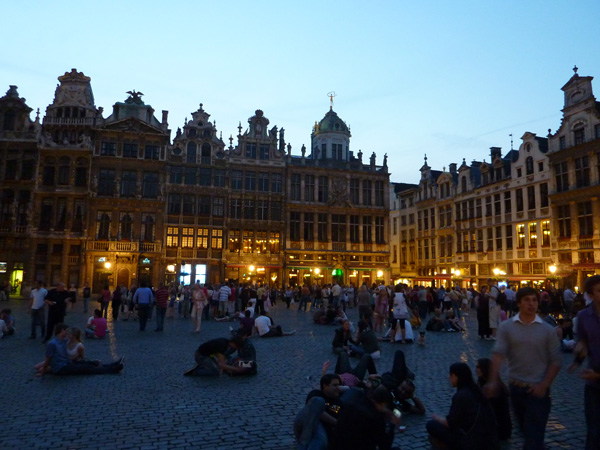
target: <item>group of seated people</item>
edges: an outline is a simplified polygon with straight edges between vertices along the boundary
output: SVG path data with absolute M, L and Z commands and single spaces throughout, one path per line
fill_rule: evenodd
M 407 367 L 403 351 L 398 350 L 395 354 L 392 370 L 381 375 L 377 374 L 373 360 L 369 354 L 363 354 L 357 365 L 353 369 L 346 351 L 339 353 L 334 373 L 325 373 L 330 366 L 330 362 L 325 363 L 319 389 L 315 389 L 308 394 L 305 405 L 295 418 L 294 425 L 294 432 L 299 449 L 339 449 L 358 448 L 367 450 L 372 449 L 391 449 L 395 431 L 400 422 L 401 413 L 425 414 L 425 406 L 415 395 L 414 376 Z M 367 371 L 370 375 L 365 379 Z
M 470 367 L 466 363 L 462 362 L 452 364 L 449 369 L 449 378 L 451 386 L 457 389 L 452 399 L 449 413 L 444 417 L 434 414 L 426 426 L 433 448 L 457 450 L 493 450 L 499 448 L 499 441 L 509 439 L 512 433 L 512 426 L 509 409 L 509 391 L 507 386 L 500 381 L 499 388 L 491 398 L 484 394 L 483 388 L 489 380 L 491 361 L 485 358 L 478 360 L 476 368 L 478 379 L 475 383 Z
M 87 338 L 101 339 L 105 337 L 107 332 L 107 322 L 106 318 L 102 317 L 102 313 L 100 309 L 95 309 L 93 316 L 89 317 L 85 330 L 85 334 Z
M 232 333 L 231 337 L 227 338 L 218 338 L 207 341 L 201 344 L 196 351 L 194 355 L 196 364 L 195 367 L 185 372 L 184 376 L 218 376 L 224 373 L 235 376 L 253 375 L 257 373 L 256 352 L 255 348 L 251 342 L 244 333 Z
M 461 324 L 459 319 L 455 315 L 453 309 L 447 309 L 444 314 L 440 309 L 435 309 L 434 314 L 430 319 L 426 325 L 426 330 L 435 332 L 442 331 L 456 332 L 454 331 L 464 332 L 465 330 Z
M 325 325 L 339 325 L 344 321 L 349 319 L 343 309 L 339 307 L 335 308 L 333 304 L 329 304 L 326 309 L 324 306 L 319 307 L 313 314 L 313 320 L 316 324 Z
M 54 338 L 46 344 L 46 348 L 45 359 L 34 366 L 37 376 L 43 376 L 49 373 L 57 375 L 83 375 L 119 373 L 124 367 L 124 357 L 107 364 L 102 364 L 100 361 L 87 359 L 85 355 L 85 348 L 81 340 L 81 330 L 77 328 L 69 328 L 69 326 L 63 323 L 55 324 L 54 331 Z

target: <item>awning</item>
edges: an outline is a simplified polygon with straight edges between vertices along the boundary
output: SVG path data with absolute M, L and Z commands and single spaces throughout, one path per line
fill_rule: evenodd
M 250 266 L 248 265 L 230 264 L 226 264 L 226 268 L 246 268 Z M 251 265 L 255 265 L 256 268 L 282 268 L 282 266 L 267 265 L 253 264 Z

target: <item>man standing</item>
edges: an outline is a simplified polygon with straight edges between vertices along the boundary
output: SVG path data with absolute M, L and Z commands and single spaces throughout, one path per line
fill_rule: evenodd
M 44 301 L 49 306 L 45 338 L 44 338 L 43 343 L 48 342 L 52 337 L 55 325 L 59 323 L 63 323 L 66 313 L 67 299 L 69 298 L 70 294 L 65 288 L 64 282 L 58 282 L 56 288 L 50 290 L 47 295 Z
M 223 317 L 227 315 L 227 308 L 230 297 L 232 293 L 231 288 L 224 281 L 219 289 L 219 298 L 218 309 L 219 317 Z M 264 288 L 263 291 L 264 293 Z
M 152 304 L 154 299 L 152 291 L 147 285 L 145 281 L 141 281 L 140 287 L 135 292 L 133 300 L 138 310 L 138 314 L 140 322 L 140 331 L 145 331 L 146 326 L 149 316 L 150 312 L 150 308 Z
M 578 364 L 581 364 L 587 355 L 588 361 L 588 368 L 581 371 L 579 375 L 586 383 L 584 393 L 584 407 L 587 429 L 586 450 L 596 449 L 600 448 L 600 396 L 600 275 L 595 275 L 586 279 L 584 287 L 585 291 L 592 300 L 591 305 L 580 311 L 577 316 L 578 321 L 577 326 L 579 341 L 576 348 L 576 361 L 569 369 L 574 370 Z
M 504 308 L 507 314 L 507 317 L 511 317 L 514 313 L 515 309 L 514 310 L 516 292 L 512 289 L 513 285 L 508 285 L 504 291 L 506 298 L 505 304 Z
M 574 301 L 576 294 L 572 291 L 571 286 L 567 286 L 563 293 L 563 297 L 565 312 L 569 315 L 571 314 Z
M 90 299 L 91 297 L 91 289 L 88 282 L 86 282 L 84 287 L 83 290 L 83 299 L 84 313 L 88 313 Z
M 38 280 L 36 283 L 36 288 L 33 289 L 30 296 L 31 300 L 29 307 L 29 312 L 31 316 L 31 332 L 28 339 L 35 339 L 37 326 L 39 324 L 41 328 L 41 335 L 45 337 L 46 331 L 46 327 L 44 313 L 45 299 L 49 292 L 43 287 L 43 283 Z
M 493 351 L 490 381 L 485 389 L 490 395 L 496 391 L 499 371 L 503 360 L 507 359 L 510 393 L 514 412 L 525 439 L 524 450 L 533 450 L 544 449 L 544 434 L 551 406 L 549 391 L 551 384 L 560 370 L 562 358 L 561 358 L 559 342 L 552 327 L 545 323 L 537 314 L 539 303 L 539 292 L 532 287 L 520 288 L 516 295 L 516 301 L 520 312 L 513 318 L 502 323 L 499 328 L 497 341 Z
M 334 309 L 336 309 L 340 306 L 341 288 L 337 280 L 335 282 L 334 280 L 333 288 L 332 286 L 331 291 L 333 299 L 333 305 Z

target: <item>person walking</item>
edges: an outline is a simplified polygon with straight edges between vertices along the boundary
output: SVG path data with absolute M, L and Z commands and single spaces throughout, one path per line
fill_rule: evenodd
M 136 306 L 138 310 L 138 314 L 140 327 L 140 331 L 145 331 L 146 325 L 149 317 L 150 311 L 154 298 L 152 291 L 147 285 L 146 281 L 142 281 L 139 288 L 137 288 L 133 297 L 133 301 Z
M 38 280 L 36 283 L 36 288 L 33 289 L 30 296 L 31 300 L 29 307 L 29 313 L 31 317 L 31 332 L 28 339 L 36 339 L 36 332 L 38 324 L 41 328 L 41 335 L 45 337 L 46 331 L 46 327 L 44 313 L 45 304 L 44 300 L 49 292 L 43 287 L 43 282 Z
M 539 292 L 529 286 L 517 291 L 516 300 L 519 312 L 513 319 L 502 322 L 498 330 L 496 345 L 493 350 L 490 380 L 486 386 L 488 396 L 493 396 L 498 389 L 499 372 L 503 361 L 507 359 L 510 396 L 515 416 L 525 439 L 523 450 L 541 450 L 545 448 L 544 443 L 545 430 L 551 407 L 550 386 L 560 370 L 562 362 L 559 341 L 553 328 L 542 320 L 537 314 L 540 303 Z

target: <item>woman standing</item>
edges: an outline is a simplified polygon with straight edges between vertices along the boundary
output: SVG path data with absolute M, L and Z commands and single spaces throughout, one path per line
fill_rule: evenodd
M 109 289 L 109 285 L 107 284 L 106 284 L 101 292 L 101 294 L 100 299 L 102 316 L 106 319 L 107 317 L 108 308 L 111 300 L 111 293 Z
M 475 383 L 473 379 L 471 370 L 466 363 L 455 363 L 450 366 L 449 377 L 451 386 L 457 389 L 452 401 L 449 413 L 445 418 L 434 414 L 426 426 L 433 448 L 446 448 L 456 450 L 492 450 L 498 448 L 498 442 L 494 414 L 489 402 Z
M 381 286 L 378 290 L 376 299 L 375 300 L 375 309 L 374 313 L 375 321 L 373 331 L 383 333 L 383 324 L 388 314 L 389 308 L 389 299 L 388 292 L 385 286 Z
M 191 316 L 194 323 L 194 333 L 200 333 L 202 315 L 203 311 L 207 304 L 207 299 L 203 289 L 201 289 L 200 285 L 196 283 L 194 286 L 192 293 L 192 304 L 193 302 L 192 312 Z

